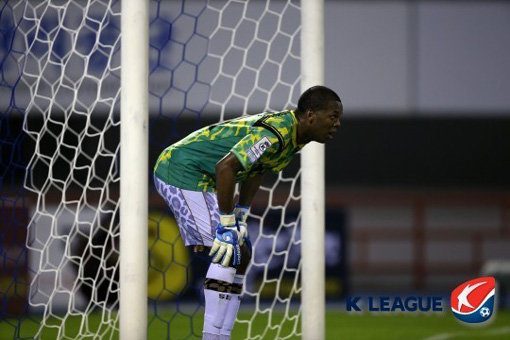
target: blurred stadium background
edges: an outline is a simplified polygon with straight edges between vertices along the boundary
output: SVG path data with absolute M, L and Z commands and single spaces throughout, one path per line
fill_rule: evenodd
M 510 30 L 510 4 L 503 1 L 339 1 L 327 0 L 325 21 L 326 85 L 338 91 L 344 103 L 344 121 L 338 136 L 326 146 L 327 222 L 326 256 L 327 268 L 326 292 L 328 301 L 327 336 L 344 335 L 350 338 L 417 338 L 446 332 L 451 337 L 509 337 L 508 314 L 502 313 L 494 332 L 479 330 L 471 334 L 447 315 L 440 319 L 387 316 L 387 320 L 369 316 L 356 318 L 337 313 L 346 294 L 436 294 L 448 297 L 452 289 L 462 282 L 484 274 L 495 275 L 499 281 L 500 309 L 510 306 Z M 214 61 L 205 58 L 207 47 L 203 39 L 189 40 L 183 32 L 193 30 L 203 12 L 204 1 L 192 0 L 184 2 L 151 1 L 151 64 L 150 167 L 162 149 L 197 128 L 217 121 L 218 102 L 225 103 L 225 119 L 260 111 L 269 104 L 275 108 L 297 99 L 299 60 L 283 57 L 293 50 L 292 36 L 275 42 L 275 58 L 281 55 L 286 86 L 272 88 L 271 84 L 275 71 L 271 63 L 260 65 L 260 81 L 267 90 L 254 93 L 248 102 L 228 93 L 230 85 L 210 93 L 206 79 L 214 77 L 206 67 L 200 76 L 195 66 Z M 23 189 L 26 168 L 34 152 L 34 143 L 22 130 L 29 93 L 29 87 L 15 81 L 20 72 L 14 61 L 12 43 L 16 26 L 13 17 L 20 0 L 0 2 L 0 150 L 0 245 L 2 262 L 0 276 L 2 337 L 32 337 L 42 308 L 28 305 L 30 282 L 34 279 L 33 266 L 44 255 L 49 263 L 59 263 L 66 245 L 54 241 L 44 254 L 26 250 L 27 227 L 37 203 L 35 194 Z M 200 307 L 195 307 L 206 260 L 194 258 L 175 242 L 173 258 L 168 259 L 169 244 L 157 244 L 152 250 L 156 271 L 149 281 L 149 295 L 154 303 L 151 313 L 154 339 L 171 334 L 170 329 L 186 329 L 172 335 L 176 338 L 200 335 Z M 91 259 L 77 288 L 76 309 L 85 308 L 93 293 L 87 279 L 98 275 L 95 250 L 85 245 L 91 240 L 75 238 L 71 252 Z M 114 146 L 119 135 L 117 114 L 99 106 L 85 123 L 107 132 L 102 143 Z M 162 237 L 155 225 L 169 225 L 167 239 L 176 239 L 174 222 L 167 214 L 162 201 L 151 188 L 149 238 Z M 275 187 L 270 198 L 268 190 L 258 194 L 252 210 L 262 215 L 270 199 L 273 205 L 284 204 L 291 186 L 285 182 Z M 51 154 L 61 127 L 34 113 L 26 125 L 45 126 L 47 139 L 37 152 Z M 114 266 L 100 273 L 95 299 L 116 303 L 116 290 L 109 285 L 118 275 Z M 277 239 L 257 242 L 256 261 L 265 264 L 275 244 L 287 245 L 295 234 L 278 233 Z M 113 48 L 109 57 L 117 61 L 118 16 L 114 10 L 103 40 Z M 39 276 L 32 301 L 46 301 L 56 278 Z M 114 225 L 115 208 L 96 220 L 97 212 L 87 208 L 80 211 L 81 220 Z M 87 73 L 100 78 L 107 62 L 103 55 L 91 53 Z M 29 239 L 45 240 L 52 231 L 51 223 L 40 217 L 35 233 Z M 69 264 L 61 272 L 62 286 L 74 284 L 78 269 Z M 44 202 L 49 212 L 56 208 L 63 196 L 50 188 Z M 79 131 L 85 124 L 83 115 L 70 115 L 65 128 Z M 95 85 L 83 83 L 82 106 L 94 101 Z M 118 249 L 117 241 L 107 229 L 94 235 L 113 249 Z M 284 259 L 273 256 L 267 264 L 270 275 L 278 276 Z M 115 67 L 104 88 L 114 97 L 119 85 Z M 33 169 L 28 180 L 34 187 L 46 180 L 47 172 Z M 247 282 L 256 285 L 263 278 L 265 266 L 254 267 Z M 251 93 L 252 74 L 243 75 L 247 81 L 236 86 L 235 94 Z M 76 217 L 62 213 L 57 228 L 65 233 Z M 213 49 L 228 45 L 230 37 L 219 34 L 208 42 Z M 69 298 L 57 295 L 50 304 L 55 311 L 66 308 Z M 66 70 L 71 79 L 81 77 L 85 71 L 77 62 Z M 93 138 L 81 142 L 85 154 L 94 152 L 99 141 Z M 65 178 L 70 169 L 60 165 L 51 170 L 54 178 Z M 185 54 L 184 47 L 189 47 L 194 55 L 186 64 L 171 58 Z M 78 41 L 85 54 L 95 37 L 92 33 Z M 110 165 L 112 156 L 95 162 L 99 179 L 103 168 Z M 260 292 L 261 298 L 274 296 L 275 287 L 266 284 Z M 281 16 L 289 17 L 281 27 L 293 27 L 293 6 Z M 296 219 L 299 203 L 291 202 L 286 218 Z M 297 267 L 300 249 L 289 247 L 293 261 L 286 264 Z M 18 320 L 32 320 L 23 333 L 15 333 Z M 253 60 L 267 51 L 261 45 L 248 52 Z M 272 18 L 267 16 L 263 33 L 271 40 Z M 65 38 L 53 49 L 56 54 L 67 51 Z M 264 226 L 280 219 L 277 211 L 271 211 Z M 172 288 L 161 294 L 164 278 L 173 282 Z M 247 296 L 244 313 L 248 316 L 254 299 Z M 291 295 L 293 276 L 281 288 Z M 119 195 L 114 182 L 108 192 L 113 200 Z M 48 28 L 55 24 L 55 14 L 47 13 Z M 221 56 L 235 65 L 236 55 L 225 54 Z M 179 263 L 161 277 L 161 271 L 173 263 Z M 106 261 L 116 261 L 116 251 L 106 251 L 112 254 Z M 204 29 L 216 18 L 203 19 Z M 375 332 L 361 330 L 367 322 Z M 257 235 L 258 225 L 253 221 L 252 232 Z M 69 195 L 80 196 L 79 187 Z M 50 79 L 51 69 L 42 70 Z M 298 162 L 288 171 L 296 172 Z M 66 143 L 79 143 L 70 137 Z M 82 175 L 73 173 L 79 183 Z M 178 80 L 169 83 L 171 74 Z M 275 7 L 284 1 L 274 0 Z

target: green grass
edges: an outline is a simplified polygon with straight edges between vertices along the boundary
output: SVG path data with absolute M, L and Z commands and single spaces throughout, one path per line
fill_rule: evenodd
M 423 339 L 435 336 L 438 339 L 510 339 L 510 312 L 499 312 L 492 323 L 482 328 L 469 327 L 458 323 L 450 313 L 424 315 L 420 314 L 355 314 L 343 312 L 328 311 L 326 318 L 326 339 Z M 86 319 L 79 317 L 67 317 L 64 321 L 57 318 L 47 321 L 40 338 L 45 339 L 68 338 L 94 339 L 94 334 L 100 334 L 101 339 L 118 338 L 118 333 L 113 333 L 109 324 L 101 321 L 101 314 L 92 314 Z M 199 338 L 204 317 L 198 314 L 192 317 L 170 312 L 150 318 L 149 339 L 166 339 L 170 328 L 171 339 L 195 339 Z M 292 329 L 296 327 L 295 320 L 284 319 L 283 313 L 273 313 L 270 323 L 268 314 L 261 314 L 253 321 L 249 336 L 254 337 L 258 335 L 257 339 L 274 339 L 292 334 Z M 34 338 L 39 327 L 40 319 L 35 318 L 22 320 L 21 332 L 17 335 L 14 331 L 17 320 L 1 320 L 0 325 L 0 339 L 13 339 L 17 337 Z M 244 339 L 248 333 L 247 325 L 239 322 L 235 327 L 232 339 Z M 279 332 L 277 328 L 272 329 L 268 324 L 283 324 Z M 249 314 L 240 313 L 240 319 L 250 318 Z M 64 325 L 60 334 L 55 326 Z M 289 339 L 299 339 L 295 336 Z
M 344 313 L 328 313 L 326 321 L 327 322 L 326 329 L 327 339 L 333 339 L 340 337 L 347 339 L 423 339 L 435 336 L 444 335 L 437 339 L 510 339 L 510 312 L 499 312 L 493 322 L 485 327 L 481 328 L 470 327 L 459 323 L 450 313 L 446 312 L 438 315 L 436 314 L 427 315 L 421 314 L 399 314 L 395 315 L 389 314 L 367 314 L 355 315 Z

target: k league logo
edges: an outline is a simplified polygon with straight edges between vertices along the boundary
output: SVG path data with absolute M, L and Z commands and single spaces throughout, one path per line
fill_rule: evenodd
M 466 282 L 454 289 L 451 295 L 451 308 L 453 313 L 456 318 L 463 322 L 471 324 L 476 324 L 483 323 L 491 319 L 494 313 L 495 287 L 495 281 L 494 277 L 481 277 Z

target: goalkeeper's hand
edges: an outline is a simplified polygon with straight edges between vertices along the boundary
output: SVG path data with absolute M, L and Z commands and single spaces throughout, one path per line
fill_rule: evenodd
M 220 224 L 216 227 L 215 234 L 215 238 L 211 249 L 209 255 L 213 257 L 212 262 L 216 263 L 220 262 L 223 267 L 230 266 L 230 262 L 232 262 L 232 266 L 238 266 L 241 262 L 241 252 L 240 248 L 242 237 L 239 227 L 234 214 L 222 215 L 220 217 Z

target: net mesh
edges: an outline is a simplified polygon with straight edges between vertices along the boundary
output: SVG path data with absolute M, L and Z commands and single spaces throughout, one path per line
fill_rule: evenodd
M 3 209 L 9 197 L 18 197 L 22 205 L 11 204 L 19 212 L 13 222 L 2 222 L 2 234 L 13 228 L 21 230 L 23 244 L 18 241 L 19 258 L 25 258 L 25 279 L 15 276 L 10 289 L 19 293 L 26 286 L 24 310 L 17 313 L 5 312 L 13 336 L 29 338 L 47 336 L 72 339 L 90 337 L 115 338 L 118 334 L 119 181 L 120 75 L 120 1 L 85 1 L 7 1 L 2 5 L 0 18 L 2 78 L 1 82 L 2 114 L 22 116 L 23 128 L 7 127 L 14 132 L 1 140 L 10 154 L 23 154 L 16 158 L 2 156 L 2 165 L 7 164 L 1 183 L 12 182 L 12 189 L 21 186 L 20 173 L 24 171 L 24 185 L 27 190 L 22 197 L 14 189 L 2 197 Z M 296 1 L 192 1 L 151 1 L 150 42 L 150 146 L 152 159 L 165 147 L 202 125 L 266 110 L 281 110 L 294 104 L 299 94 L 299 48 L 300 8 Z M 244 298 L 235 331 L 237 338 L 288 338 L 299 334 L 299 246 L 297 177 L 299 164 L 293 164 L 290 169 L 266 180 L 250 214 L 249 227 L 254 248 L 254 255 L 246 276 Z M 152 194 L 149 221 L 149 338 L 192 338 L 201 336 L 203 308 L 199 294 L 207 259 L 191 256 L 184 247 L 174 220 L 156 196 Z M 6 294 L 7 304 L 13 299 Z
M 30 279 L 28 301 L 31 313 L 38 315 L 33 329 L 21 329 L 19 336 L 28 338 L 47 336 L 62 338 L 87 337 L 93 335 L 104 337 L 112 336 L 117 323 L 118 265 L 118 222 L 117 218 L 119 176 L 117 162 L 119 150 L 118 138 L 119 128 L 118 104 L 120 77 L 120 5 L 115 2 L 12 1 L 5 4 L 2 18 L 10 14 L 17 25 L 11 42 L 9 58 L 10 62 L 20 65 L 19 80 L 12 89 L 16 105 L 24 108 L 23 130 L 33 143 L 30 159 L 26 167 L 25 188 L 33 193 L 30 209 L 31 218 L 26 233 Z M 4 63 L 2 70 L 9 74 L 13 70 Z

